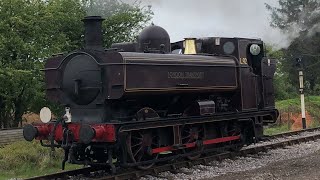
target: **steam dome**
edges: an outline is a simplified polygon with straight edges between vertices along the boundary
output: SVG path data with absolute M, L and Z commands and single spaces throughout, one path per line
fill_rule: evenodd
M 153 25 L 151 25 L 142 30 L 138 37 L 138 51 L 141 52 L 147 52 L 158 51 L 162 52 L 167 53 L 171 51 L 170 37 L 166 30 L 163 28 L 159 26 Z

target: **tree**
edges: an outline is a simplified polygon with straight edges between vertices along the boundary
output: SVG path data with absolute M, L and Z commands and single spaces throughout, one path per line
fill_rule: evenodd
M 272 58 L 277 60 L 277 68 L 274 77 L 274 86 L 275 96 L 276 100 L 282 100 L 292 98 L 297 95 L 297 91 L 291 83 L 287 83 L 289 82 L 289 73 L 284 70 L 286 68 L 283 64 L 284 56 L 284 50 L 276 50 L 271 47 L 273 46 L 267 45 L 266 48 L 267 57 Z
M 45 59 L 53 54 L 70 51 L 81 48 L 83 44 L 83 24 L 80 20 L 86 15 L 89 1 L 77 0 L 11 0 L 9 1 L 0 1 L 0 102 L 0 126 L 5 127 L 16 126 L 21 120 L 21 116 L 28 111 L 38 112 L 41 107 L 49 103 L 45 99 L 43 79 L 43 73 L 39 70 L 43 68 Z M 99 11 L 103 12 L 107 20 L 103 24 L 105 39 L 107 46 L 116 41 L 129 41 L 133 39 L 141 28 L 147 24 L 151 17 L 151 10 L 140 7 L 138 4 L 132 5 L 109 0 L 112 6 L 99 6 Z M 106 3 L 103 1 L 92 1 L 91 7 L 97 3 Z
M 119 42 L 125 42 L 134 41 L 139 32 L 146 26 L 148 25 L 150 21 L 153 14 L 151 10 L 151 6 L 144 7 L 138 2 L 131 4 L 124 3 L 116 0 L 83 0 L 84 6 L 88 15 L 99 15 L 105 18 L 105 21 L 103 22 L 104 36 L 104 43 L 106 47 L 110 47 L 112 43 Z
M 79 45 L 81 34 L 81 25 L 78 21 L 86 14 L 79 3 L 75 1 L 59 0 L 52 1 L 32 0 L 11 0 L 9 1 L 1 1 L 0 4 L 1 9 L 0 12 L 1 19 L 0 20 L 0 60 L 4 66 L 12 65 L 12 66 L 24 69 L 33 69 L 34 62 L 42 60 L 54 53 L 72 49 L 79 47 Z
M 296 58 L 300 57 L 303 59 L 305 71 L 305 78 L 307 86 L 311 93 L 315 93 L 320 82 L 320 71 L 317 70 L 320 68 L 320 58 L 319 54 L 320 46 L 319 47 L 320 39 L 320 33 L 319 35 L 320 27 L 320 15 L 319 10 L 320 6 L 320 2 L 316 0 L 297 0 L 293 1 L 287 0 L 279 0 L 279 7 L 271 7 L 270 5 L 266 5 L 267 9 L 271 11 L 271 26 L 281 29 L 285 33 L 289 35 L 292 39 L 292 41 L 288 48 L 284 50 L 284 57 L 282 61 L 283 70 L 287 72 L 290 81 L 297 89 L 298 85 L 298 73 L 296 67 Z
M 54 1 L 30 0 L 12 0 L 8 1 L 0 1 L 0 35 L 0 63 L 1 67 L 0 76 L 0 108 L 0 118 L 1 125 L 5 127 L 12 126 L 17 126 L 21 121 L 21 117 L 25 112 L 39 110 L 39 105 L 43 105 L 45 101 L 43 92 L 42 75 L 39 70 L 43 68 L 43 59 L 55 53 L 79 47 L 81 43 L 80 37 L 82 33 L 80 30 L 81 24 L 77 22 L 85 13 L 80 3 L 76 1 L 58 0 Z

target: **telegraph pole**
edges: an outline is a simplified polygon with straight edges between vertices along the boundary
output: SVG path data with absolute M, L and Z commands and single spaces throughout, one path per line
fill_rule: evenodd
M 302 58 L 298 58 L 296 59 L 299 73 L 299 87 L 301 102 L 301 106 L 302 122 L 302 128 L 305 129 L 306 129 L 306 122 L 305 107 L 304 92 L 304 88 L 303 75 L 303 71 Z

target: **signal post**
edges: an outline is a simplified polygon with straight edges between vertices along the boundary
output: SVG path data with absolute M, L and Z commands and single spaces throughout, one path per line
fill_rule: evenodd
M 301 101 L 301 106 L 302 122 L 302 128 L 305 129 L 306 129 L 306 123 L 305 104 L 304 93 L 304 89 L 303 74 L 304 76 L 303 71 L 302 58 L 297 58 L 296 61 L 297 59 L 297 63 L 299 74 L 299 89 Z

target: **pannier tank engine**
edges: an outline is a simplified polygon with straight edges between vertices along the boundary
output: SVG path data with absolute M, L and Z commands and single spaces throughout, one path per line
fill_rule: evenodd
M 274 59 L 266 58 L 263 41 L 256 39 L 212 37 L 200 38 L 187 38 L 182 41 L 170 43 L 170 38 L 166 30 L 158 26 L 152 25 L 144 29 L 139 35 L 136 42 L 115 43 L 109 50 L 103 47 L 102 20 L 101 16 L 90 16 L 83 19 L 85 30 L 85 44 L 84 48 L 65 54 L 54 55 L 46 61 L 45 70 L 46 95 L 49 100 L 57 102 L 65 107 L 65 112 L 56 119 L 51 119 L 51 113 L 49 108 L 43 108 L 39 114 L 43 123 L 25 125 L 23 133 L 26 141 L 39 140 L 43 146 L 54 148 L 59 147 L 65 149 L 65 157 L 62 164 L 66 162 L 96 166 L 101 165 L 106 166 L 114 172 L 119 168 L 134 167 L 145 169 L 149 168 L 156 163 L 179 158 L 195 159 L 206 153 L 212 152 L 223 149 L 238 149 L 245 145 L 258 141 L 263 136 L 263 125 L 275 122 L 278 116 L 278 112 L 275 108 L 273 82 L 273 77 L 276 68 Z

